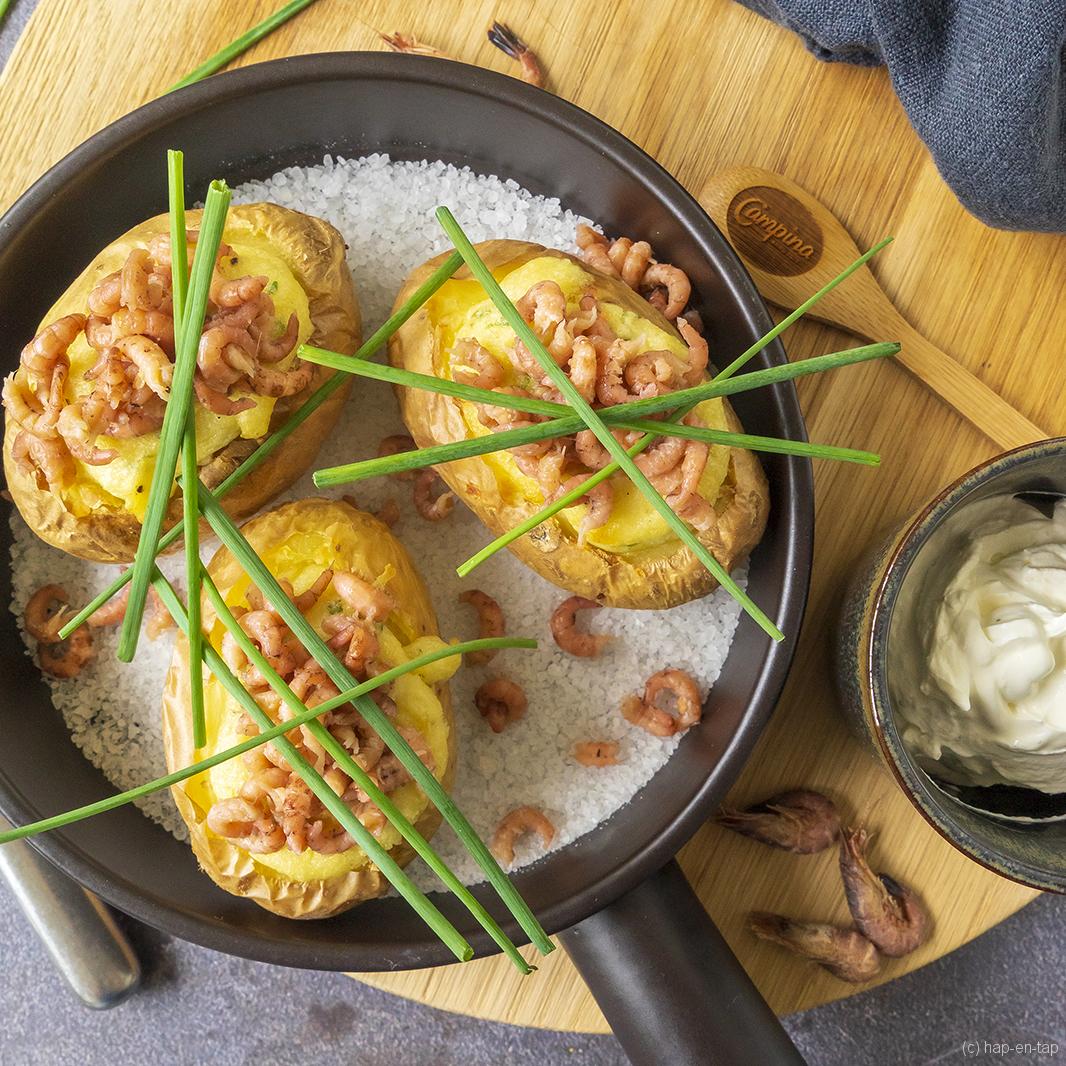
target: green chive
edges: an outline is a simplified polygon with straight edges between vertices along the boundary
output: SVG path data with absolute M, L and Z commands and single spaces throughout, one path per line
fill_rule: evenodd
M 786 363 L 725 380 L 719 377 L 682 390 L 599 409 L 597 413 L 606 420 L 624 416 L 643 417 L 716 397 L 732 395 L 788 380 L 898 353 L 900 345 L 894 342 L 881 342 L 810 358 L 796 363 Z M 478 403 L 488 403 L 518 411 L 551 418 L 572 416 L 572 410 L 566 405 L 525 395 L 509 395 L 450 380 L 364 360 L 303 344 L 299 350 L 299 358 L 357 376 L 438 393 Z
M 462 903 L 523 974 L 531 973 L 531 968 L 496 922 L 440 858 L 428 842 L 367 773 L 317 718 L 311 718 L 307 727 L 322 747 L 330 754 L 339 768 L 359 785 L 391 824 L 446 886 Z M 270 686 L 291 709 L 295 717 L 305 712 L 306 708 L 243 630 L 209 574 L 204 573 L 204 586 L 221 622 L 247 657 L 259 670 Z
M 594 487 L 614 474 L 620 468 L 613 462 L 573 490 L 548 505 L 487 545 L 457 567 L 457 575 L 465 577 L 495 554 L 555 515 L 578 501 Z M 824 296 L 862 266 L 894 238 L 887 237 L 870 249 L 773 327 L 712 379 L 712 383 L 725 383 L 756 354 L 801 317 Z M 647 435 L 629 450 L 631 458 L 643 450 L 655 438 Z M 680 421 L 690 408 L 684 408 L 675 414 L 674 419 Z M 799 366 L 812 363 L 816 360 L 807 360 Z M 765 370 L 755 374 L 766 374 Z
M 529 397 L 509 395 L 372 363 L 352 365 L 350 358 L 304 346 L 300 350 L 302 358 L 356 374 L 482 403 L 553 417 L 553 421 L 373 459 L 317 470 L 313 476 L 316 487 L 329 487 L 482 455 L 547 439 L 570 435 L 585 427 L 580 417 L 569 413 L 565 405 L 534 399 L 538 409 L 530 412 Z M 600 409 L 598 413 L 611 426 L 700 441 L 710 444 L 877 466 L 881 458 L 873 452 L 650 420 L 633 415 L 658 412 L 676 406 L 675 396 L 689 396 L 689 389 L 685 391 Z M 773 380 L 785 380 L 826 369 L 896 354 L 900 345 L 885 343 L 819 357 L 824 362 L 816 368 L 814 359 L 772 368 Z M 691 390 L 703 392 L 705 398 L 743 390 L 723 383 L 716 387 L 709 382 Z M 759 379 L 749 387 L 767 385 L 766 372 L 732 378 L 731 384 L 746 385 L 750 377 Z
M 569 436 L 581 430 L 584 424 L 579 417 L 574 416 L 513 430 L 506 430 L 437 446 L 322 469 L 313 473 L 315 487 L 333 487 L 368 479 L 503 451 L 546 440 Z M 743 448 L 748 450 L 851 462 L 872 466 L 878 465 L 881 459 L 877 454 L 860 450 L 706 428 L 655 422 L 642 419 L 616 419 L 605 416 L 604 420 L 608 425 L 663 436 L 672 436 L 719 446 Z
M 192 486 L 191 491 L 183 490 L 183 522 L 190 633 L 190 699 L 194 747 L 201 748 L 206 742 L 202 665 L 202 646 L 203 638 L 200 613 L 199 513 L 195 497 L 195 488 L 198 476 L 194 404 L 190 404 L 185 427 L 181 456 L 183 486 Z M 184 196 L 183 152 L 168 150 L 173 315 L 175 326 L 175 347 L 180 345 L 183 331 L 188 279 L 187 242 Z
M 429 899 L 410 880 L 403 870 L 333 790 L 283 734 L 273 740 L 280 753 L 318 799 L 364 851 L 385 877 L 461 962 L 467 961 L 474 956 L 470 945 Z M 264 731 L 271 729 L 275 724 L 234 676 L 210 642 L 204 644 L 204 659 L 210 670 L 253 721 Z M 168 609 L 183 632 L 188 635 L 189 630 L 188 619 L 184 607 L 167 580 L 153 563 L 153 584 Z
M 58 829 L 111 810 L 178 784 L 212 768 L 255 749 L 300 726 L 393 681 L 402 676 L 441 660 L 482 650 L 514 648 L 537 648 L 537 641 L 525 638 L 505 638 L 483 638 L 439 648 L 390 669 L 298 715 L 238 744 L 164 776 L 90 804 L 0 833 L 0 844 Z
M 315 0 L 290 0 L 290 2 L 269 17 L 246 32 L 204 62 L 165 91 L 172 92 L 214 74 L 312 3 Z
M 181 339 L 176 354 L 171 393 L 166 407 L 144 521 L 132 570 L 131 590 L 120 634 L 118 656 L 121 661 L 131 662 L 136 651 L 147 593 L 162 528 L 172 491 L 179 450 L 192 404 L 192 385 L 196 364 L 197 348 L 205 313 L 211 281 L 230 198 L 230 191 L 224 182 L 214 181 L 209 188 L 198 239 L 185 313 L 176 333 Z
M 401 386 L 431 391 L 477 403 L 491 403 L 525 413 L 541 416 L 558 416 L 561 411 L 569 415 L 569 409 L 564 405 L 526 395 L 507 395 L 464 383 L 365 360 L 358 361 L 353 357 L 305 344 L 300 346 L 299 355 L 301 359 L 357 376 Z
M 472 272 L 503 316 L 557 388 L 653 508 L 667 523 L 678 537 L 755 622 L 775 641 L 783 641 L 784 635 L 736 582 L 688 526 L 665 501 L 591 406 L 582 396 L 566 373 L 554 360 L 499 285 L 447 208 L 439 207 L 435 215 Z
M 555 949 L 530 909 L 452 799 L 373 700 L 361 696 L 355 703 L 360 713 L 395 755 L 447 821 L 471 854 L 529 938 L 544 955 Z M 353 679 L 322 638 L 306 620 L 209 490 L 201 483 L 198 492 L 201 511 L 221 541 L 299 640 L 339 689 L 352 688 Z
M 188 286 L 187 238 L 186 227 L 184 193 L 183 152 L 171 149 L 168 153 L 168 179 L 170 206 L 170 224 L 173 315 L 176 327 L 180 323 L 185 309 Z
M 300 425 L 346 382 L 344 375 L 336 374 L 324 382 L 286 422 L 274 432 L 215 489 L 216 497 L 221 498 L 265 462 Z M 390 318 L 350 357 L 345 358 L 365 360 L 375 353 L 455 272 L 463 263 L 458 253 L 452 253 Z M 61 638 L 65 639 L 125 586 L 132 579 L 132 568 L 125 571 L 67 622 L 60 631 Z M 181 528 L 176 526 L 161 537 L 158 550 L 162 551 L 176 541 L 181 534 Z
M 894 239 L 890 236 L 883 239 L 863 254 L 820 289 L 786 316 L 757 341 L 747 349 L 716 375 L 714 380 L 724 380 L 730 378 L 754 356 L 798 320 L 820 300 L 860 268 Z

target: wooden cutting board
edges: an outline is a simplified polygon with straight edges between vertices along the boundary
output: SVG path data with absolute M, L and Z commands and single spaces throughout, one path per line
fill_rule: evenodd
M 1066 242 L 1057 236 L 993 232 L 966 214 L 943 183 L 897 102 L 884 71 L 816 63 L 794 37 L 725 0 L 538 5 L 520 0 L 463 3 L 461 11 L 449 0 L 321 0 L 241 59 L 242 63 L 323 50 L 381 48 L 375 31 L 407 31 L 469 62 L 509 71 L 509 62 L 484 41 L 492 17 L 510 22 L 542 56 L 553 90 L 605 119 L 655 156 L 694 193 L 719 169 L 745 163 L 787 174 L 824 201 L 864 247 L 890 232 L 897 241 L 874 265 L 881 281 L 913 324 L 1049 431 L 1066 432 L 1061 396 L 1061 339 L 1066 333 Z M 953 478 L 993 452 L 984 439 L 896 366 L 868 364 L 835 377 L 802 379 L 799 390 L 813 439 L 879 450 L 885 461 L 879 471 L 826 462 L 817 466 L 817 537 L 812 595 L 794 670 L 778 711 L 732 796 L 739 805 L 796 784 L 825 790 L 876 830 L 875 863 L 922 891 L 936 920 L 935 936 L 918 953 L 886 965 L 882 980 L 890 980 L 956 948 L 1024 905 L 1035 893 L 989 874 L 948 846 L 924 822 L 843 727 L 828 678 L 833 611 L 856 557 L 881 529 L 901 519 Z M 113 0 L 87 8 L 84 0 L 42 0 L 0 81 L 0 206 L 5 207 L 50 164 L 106 123 L 147 100 L 279 5 L 281 0 L 156 1 L 149 10 L 137 0 Z M 846 920 L 834 854 L 802 858 L 779 854 L 706 825 L 682 853 L 682 862 L 708 909 L 770 1003 L 783 1014 L 851 994 L 855 989 L 752 939 L 743 929 L 744 912 L 757 907 L 820 920 Z M 415 973 L 361 976 L 362 980 L 447 1009 L 527 1025 L 602 1032 L 606 1022 L 561 950 L 524 981 L 499 959 Z M 802 322 L 784 338 L 794 359 L 845 347 L 848 337 Z

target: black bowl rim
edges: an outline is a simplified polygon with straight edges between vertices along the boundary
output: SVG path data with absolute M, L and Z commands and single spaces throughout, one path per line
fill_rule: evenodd
M 0 250 L 47 200 L 61 194 L 67 179 L 90 162 L 98 164 L 130 141 L 217 101 L 308 82 L 383 78 L 443 85 L 452 90 L 506 104 L 582 138 L 666 202 L 689 230 L 720 246 L 723 261 L 732 267 L 731 283 L 753 325 L 765 334 L 774 324 L 753 281 L 719 229 L 689 192 L 649 155 L 614 128 L 574 104 L 508 76 L 458 62 L 385 53 L 349 51 L 306 54 L 254 64 L 214 76 L 150 102 L 111 123 L 68 153 L 23 193 L 0 220 Z M 678 808 L 667 832 L 649 846 L 628 855 L 596 883 L 541 910 L 538 917 L 549 933 L 568 928 L 603 908 L 666 864 L 707 818 L 723 779 L 734 782 L 776 705 L 791 666 L 807 602 L 813 551 L 814 511 L 813 471 L 809 460 L 792 457 L 786 462 L 789 508 L 785 516 L 788 567 L 782 586 L 778 625 L 786 639 L 775 644 L 743 615 L 734 639 L 763 639 L 770 642 L 749 712 L 716 764 L 716 772 Z M 71 877 L 123 911 L 155 927 L 201 945 L 260 961 L 306 968 L 352 969 L 352 943 L 335 948 L 265 945 L 240 930 L 205 924 L 199 917 L 147 899 L 132 886 L 114 880 L 89 856 L 56 833 L 30 838 L 30 843 Z M 411 968 L 455 962 L 448 949 L 430 939 L 393 950 L 394 959 Z M 808 438 L 794 383 L 775 386 L 789 436 L 800 441 Z M 36 816 L 0 770 L 0 806 L 15 824 Z M 773 364 L 788 361 L 777 339 L 764 349 Z M 497 951 L 487 938 L 479 956 Z M 373 969 L 369 958 L 360 968 Z
M 1020 885 L 1066 895 L 1066 880 L 1026 861 L 994 854 L 954 821 L 948 827 L 918 787 L 928 775 L 915 763 L 912 771 L 908 755 L 897 730 L 889 690 L 885 656 L 893 613 L 905 580 L 918 555 L 942 520 L 984 485 L 1015 465 L 1047 453 L 1066 455 L 1066 437 L 1057 437 L 1027 443 L 978 463 L 940 491 L 903 526 L 872 595 L 872 609 L 866 667 L 872 719 L 879 750 L 896 783 L 925 821 L 956 850 L 986 869 Z M 930 778 L 930 791 L 939 789 Z

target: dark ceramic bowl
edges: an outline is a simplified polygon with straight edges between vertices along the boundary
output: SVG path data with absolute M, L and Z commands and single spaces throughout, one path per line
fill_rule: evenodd
M 1061 799 L 1024 789 L 990 788 L 957 789 L 935 780 L 917 762 L 902 743 L 889 687 L 901 640 L 892 623 L 906 623 L 910 600 L 944 555 L 949 555 L 966 531 L 966 506 L 989 497 L 1024 494 L 1037 500 L 1066 496 L 1066 437 L 1025 445 L 978 466 L 950 486 L 883 543 L 861 564 L 845 599 L 836 645 L 835 673 L 844 708 L 855 731 L 865 740 L 926 820 L 955 847 L 980 864 L 1008 878 L 1039 889 L 1066 893 L 1066 821 L 1058 820 L 1065 809 Z

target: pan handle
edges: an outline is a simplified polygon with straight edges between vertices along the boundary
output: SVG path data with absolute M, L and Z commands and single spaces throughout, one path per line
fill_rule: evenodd
M 607 1020 L 634 1066 L 673 1064 L 717 1066 L 758 1063 L 762 1066 L 803 1066 L 803 1058 L 722 937 L 688 883 L 675 860 L 621 898 L 558 936 L 596 999 Z

